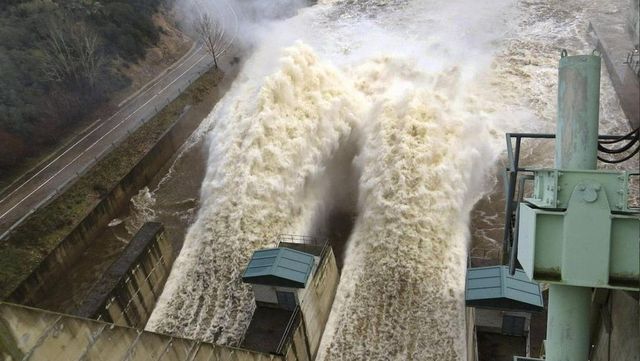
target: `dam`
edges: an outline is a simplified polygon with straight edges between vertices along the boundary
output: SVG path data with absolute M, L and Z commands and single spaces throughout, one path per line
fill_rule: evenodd
M 239 0 L 226 2 L 237 11 L 238 41 L 248 49 L 232 85 L 187 141 L 186 150 L 174 158 L 136 195 L 127 216 L 140 224 L 127 237 L 128 247 L 112 267 L 120 273 L 99 280 L 94 302 L 82 302 L 78 311 L 40 310 L 9 302 L 0 304 L 0 352 L 9 360 L 45 360 L 48 354 L 60 360 L 102 359 L 225 360 L 338 360 L 565 361 L 606 360 L 637 361 L 640 356 L 639 279 L 639 132 L 633 99 L 639 79 L 633 61 L 637 47 L 637 1 L 469 1 L 357 0 L 285 1 L 281 8 Z M 589 64 L 587 71 L 572 63 Z

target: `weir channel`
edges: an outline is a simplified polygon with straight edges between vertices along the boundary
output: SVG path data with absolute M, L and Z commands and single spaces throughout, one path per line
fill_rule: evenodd
M 38 281 L 33 282 L 35 275 L 30 276 L 12 295 L 11 300 L 44 309 L 59 312 L 70 312 L 81 305 L 100 277 L 121 253 L 148 217 L 140 217 L 136 220 L 131 217 L 130 198 L 118 192 L 109 203 L 113 205 L 104 213 L 93 215 L 96 211 L 91 212 L 87 217 L 109 218 L 104 221 L 109 224 L 96 234 L 95 232 L 83 233 L 88 239 L 74 246 L 74 252 L 81 252 L 80 257 L 74 257 L 62 272 L 44 273 L 36 278 L 47 282 Z M 128 176 L 124 177 L 116 187 L 131 188 L 121 182 L 131 182 L 138 184 L 143 179 L 151 179 L 147 187 L 154 187 L 171 169 L 178 157 L 189 164 L 186 178 L 191 182 L 182 182 L 180 190 L 193 200 L 197 199 L 199 186 L 204 172 L 203 138 L 194 144 L 188 144 L 190 138 L 206 117 L 213 107 L 224 95 L 235 78 L 239 66 L 233 56 L 228 56 L 220 63 L 224 75 L 219 84 L 203 94 L 201 99 L 185 107 L 165 136 L 154 146 Z M 188 219 L 179 216 L 175 217 L 159 217 L 165 224 L 166 233 L 175 254 L 179 251 Z M 157 166 L 161 158 L 166 159 L 150 175 L 146 164 Z M 192 166 L 200 162 L 201 166 Z M 145 175 L 143 178 L 134 174 Z M 120 218 L 126 221 L 119 222 Z

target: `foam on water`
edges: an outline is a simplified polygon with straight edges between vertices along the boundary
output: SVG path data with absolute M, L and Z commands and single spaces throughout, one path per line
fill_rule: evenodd
M 487 58 L 479 58 L 486 39 L 465 39 L 457 34 L 449 34 L 474 51 L 478 59 L 462 58 L 462 51 L 432 30 L 426 43 L 417 38 L 407 39 L 377 7 L 378 20 L 344 17 L 346 4 L 325 5 L 310 16 L 315 25 L 299 34 L 317 50 L 299 43 L 288 49 L 276 72 L 264 78 L 255 75 L 270 72 L 260 61 L 275 52 L 267 47 L 258 49 L 228 95 L 212 114 L 211 145 L 208 168 L 201 194 L 201 206 L 197 220 L 190 229 L 166 287 L 147 327 L 152 330 L 234 345 L 240 341 L 254 308 L 250 291 L 239 279 L 248 258 L 256 248 L 272 245 L 277 233 L 306 233 L 313 229 L 321 204 L 331 202 L 323 184 L 326 167 L 343 146 L 355 146 L 359 151 L 354 166 L 361 171 L 358 221 L 347 252 L 341 285 L 326 340 L 327 358 L 371 359 L 392 353 L 398 357 L 435 355 L 451 357 L 463 356 L 462 303 L 467 213 L 482 189 L 482 176 L 497 154 L 498 132 L 490 133 L 489 120 L 498 113 L 489 103 L 464 90 L 474 88 L 474 76 Z M 390 5 L 406 20 L 413 11 L 409 3 L 395 1 Z M 435 47 L 447 56 L 425 59 L 415 56 Z M 339 30 L 323 38 L 308 35 L 333 26 Z M 440 7 L 449 13 L 456 11 L 440 2 L 422 10 L 431 11 Z M 365 341 L 378 344 L 364 354 L 358 349 Z M 383 296 L 389 305 L 371 309 L 378 296 Z M 369 316 L 377 320 L 371 328 L 358 327 Z M 442 22 L 441 14 L 430 13 L 433 22 Z M 398 278 L 406 277 L 405 287 L 398 290 Z M 406 47 L 389 50 L 402 39 Z M 337 40 L 352 41 L 346 50 Z M 405 25 L 417 29 L 420 19 Z M 306 25 L 303 19 L 292 19 L 291 23 Z M 366 41 L 376 38 L 376 47 Z M 434 313 L 441 306 L 448 311 Z M 354 292 L 362 302 L 354 302 Z
M 156 220 L 156 212 L 154 208 L 156 201 L 155 195 L 148 187 L 144 187 L 139 190 L 137 194 L 131 198 L 131 213 L 125 220 L 125 228 L 130 235 L 134 235 L 142 226 L 144 223 Z
M 486 124 L 488 120 L 479 114 L 480 106 L 460 92 L 462 103 L 443 94 L 442 88 L 455 87 L 456 77 L 449 74 L 438 76 L 436 80 L 407 63 L 384 59 L 360 68 L 356 75 L 362 91 L 372 100 L 374 119 L 364 126 L 363 147 L 356 163 L 361 168 L 359 205 L 360 213 L 348 247 L 340 284 L 329 323 L 325 333 L 319 359 L 368 360 L 455 360 L 464 358 L 464 273 L 466 257 L 468 211 L 481 191 L 485 172 L 498 153 Z
M 308 47 L 299 46 L 290 50 L 283 60 L 281 69 L 257 88 L 253 83 L 242 87 L 242 93 L 254 96 L 233 99 L 227 108 L 219 108 L 228 121 L 217 123 L 212 132 L 210 163 L 202 190 L 201 207 L 198 218 L 189 231 L 180 255 L 175 264 L 169 281 L 148 328 L 189 337 L 230 344 L 238 343 L 251 316 L 253 299 L 248 287 L 241 284 L 240 273 L 253 250 L 272 244 L 277 234 L 283 232 L 299 232 L 308 218 L 304 211 L 312 208 L 308 203 L 305 184 L 321 169 L 321 165 L 338 147 L 341 140 L 349 137 L 357 117 L 359 99 L 336 70 L 319 62 Z

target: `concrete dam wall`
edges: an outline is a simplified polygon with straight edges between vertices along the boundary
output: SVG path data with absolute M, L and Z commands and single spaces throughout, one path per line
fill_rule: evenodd
M 0 359 L 29 361 L 52 360 L 78 361 L 83 360 L 109 360 L 218 361 L 315 361 L 324 328 L 330 313 L 339 277 L 334 255 L 330 247 L 322 247 L 320 252 L 314 254 L 321 259 L 314 274 L 306 288 L 304 300 L 289 321 L 277 351 L 270 352 L 223 346 L 145 331 L 139 329 L 146 321 L 147 311 L 153 307 L 157 290 L 154 285 L 162 285 L 171 265 L 163 265 L 159 275 L 149 271 L 149 267 L 156 269 L 163 264 L 162 255 L 172 248 L 163 236 L 161 224 L 147 223 L 134 238 L 123 254 L 103 277 L 103 281 L 73 316 L 0 302 Z M 259 325 L 259 332 L 268 332 L 262 337 L 274 337 L 268 325 Z M 307 245 L 286 244 L 289 248 L 309 250 Z M 94 321 L 77 315 L 100 318 Z M 143 278 L 154 282 L 142 282 Z
M 321 259 L 316 272 L 305 291 L 306 293 L 300 305 L 300 317 L 294 323 L 295 327 L 284 347 L 286 360 L 316 360 L 321 340 L 334 300 L 339 280 L 339 275 L 334 254 L 332 248 L 327 246 L 323 248 L 321 253 L 317 254 Z M 280 247 L 287 247 L 311 253 L 311 247 L 292 243 L 281 242 Z
M 34 361 L 56 360 L 73 361 L 87 360 L 132 361 L 252 361 L 285 361 L 282 356 L 262 354 L 246 350 L 216 345 L 139 330 L 98 321 L 91 320 L 4 303 L 0 303 L 0 359 Z
M 112 264 L 81 305 L 70 313 L 76 316 L 101 320 L 119 325 L 139 328 L 143 328 L 149 317 L 164 286 L 174 260 L 172 245 L 165 235 L 162 224 L 154 222 L 148 222 L 143 225 L 117 260 Z

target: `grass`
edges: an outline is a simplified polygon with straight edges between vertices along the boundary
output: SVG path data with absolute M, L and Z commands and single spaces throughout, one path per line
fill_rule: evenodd
M 65 192 L 48 205 L 37 211 L 16 229 L 7 240 L 0 244 L 0 299 L 5 299 L 58 245 L 93 208 L 135 165 L 158 140 L 164 132 L 172 126 L 187 106 L 202 102 L 206 94 L 212 91 L 220 80 L 220 74 L 214 70 L 204 74 L 155 116 L 139 128 L 108 155 L 95 165 L 88 173 L 81 177 Z

